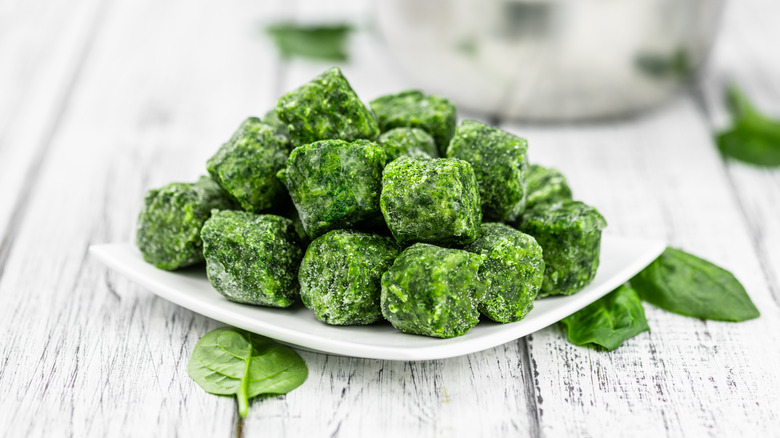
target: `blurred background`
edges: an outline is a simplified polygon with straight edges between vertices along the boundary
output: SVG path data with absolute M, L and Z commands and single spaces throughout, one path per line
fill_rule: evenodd
M 620 116 L 661 103 L 697 75 L 706 60 L 719 29 L 723 4 L 722 0 L 584 0 L 578 1 L 556 0 L 438 0 L 422 2 L 411 0 L 378 0 L 371 18 L 377 23 L 378 35 L 415 85 L 452 97 L 461 106 L 507 118 L 541 120 L 579 120 Z
M 719 98 L 723 80 L 753 74 L 773 75 L 778 72 L 776 48 L 780 38 L 773 25 L 780 8 L 771 0 L 754 0 L 728 3 L 724 0 L 425 0 L 343 0 L 334 2 L 270 0 L 256 1 L 232 0 L 219 5 L 197 2 L 185 4 L 172 0 L 149 6 L 128 7 L 122 0 L 74 0 L 65 5 L 42 0 L 23 1 L 3 0 L 0 4 L 0 97 L 0 122 L 7 126 L 25 105 L 41 106 L 58 101 L 57 91 L 69 92 L 68 81 L 77 81 L 92 50 L 113 33 L 125 31 L 129 42 L 111 41 L 114 50 L 127 52 L 123 61 L 136 67 L 180 61 L 192 69 L 204 68 L 199 62 L 224 63 L 225 73 L 219 80 L 231 81 L 230 75 L 253 74 L 259 80 L 273 82 L 278 93 L 309 78 L 286 75 L 285 67 L 291 63 L 310 65 L 312 74 L 335 64 L 345 68 L 357 91 L 367 100 L 379 93 L 413 87 L 450 97 L 460 108 L 484 117 L 530 121 L 587 121 L 633 115 L 667 101 L 704 73 L 713 98 Z M 149 68 L 143 85 L 164 84 L 166 76 Z M 48 86 L 54 94 L 31 96 L 26 86 L 33 83 L 42 95 Z M 277 67 L 275 76 L 258 70 L 260 63 Z M 762 90 L 776 84 L 761 84 Z

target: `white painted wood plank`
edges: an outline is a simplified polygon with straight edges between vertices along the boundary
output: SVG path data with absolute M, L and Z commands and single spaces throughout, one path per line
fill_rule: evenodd
M 302 353 L 310 371 L 309 381 L 283 399 L 261 400 L 253 403 L 244 431 L 247 437 L 343 436 L 348 437 L 439 436 L 456 437 L 525 435 L 534 429 L 534 413 L 528 411 L 529 402 L 522 388 L 530 384 L 521 360 L 524 356 L 519 343 L 513 342 L 484 352 L 452 359 L 422 362 L 400 362 L 367 360 L 308 353 Z
M 710 69 L 699 87 L 701 102 L 705 107 L 713 130 L 723 129 L 731 122 L 722 100 L 725 84 L 732 81 L 740 86 L 760 109 L 780 120 L 780 59 L 777 55 L 777 43 L 780 39 L 780 32 L 775 17 L 780 16 L 780 3 L 769 0 L 753 0 L 744 2 L 729 2 L 723 25 L 723 33 L 712 57 Z M 760 168 L 726 159 L 727 178 L 735 191 L 744 218 L 749 226 L 753 247 L 759 255 L 764 273 L 776 302 L 780 303 L 780 204 L 780 170 Z
M 738 324 L 704 321 L 675 315 L 646 304 L 647 317 L 652 331 L 633 338 L 612 354 L 569 345 L 560 327 L 550 327 L 527 338 L 533 371 L 539 374 L 536 381 L 541 433 L 546 436 L 726 436 L 738 433 L 750 436 L 769 436 L 776 433 L 780 404 L 776 389 L 780 382 L 775 366 L 780 359 L 780 311 L 771 297 L 758 260 L 751 244 L 751 239 L 710 138 L 709 129 L 691 99 L 685 97 L 656 112 L 636 120 L 578 127 L 534 127 L 508 123 L 505 128 L 529 138 L 531 161 L 559 167 L 568 177 L 576 197 L 599 207 L 609 223 L 608 233 L 664 238 L 674 246 L 693 252 L 733 271 L 744 284 L 763 315 L 760 319 Z
M 34 0 L 21 2 L 1 2 L 0 7 L 0 188 L 0 236 L 5 236 L 19 204 L 23 204 L 27 189 L 35 177 L 37 165 L 58 123 L 63 107 L 78 80 L 81 66 L 91 47 L 91 38 L 105 10 L 105 2 L 101 0 L 77 0 L 70 2 L 54 2 L 46 0 Z M 4 244 L 0 244 L 0 264 L 3 257 Z
M 175 180 L 193 180 L 204 171 L 204 162 L 248 114 L 259 114 L 274 102 L 275 62 L 266 41 L 258 36 L 256 21 L 282 3 L 238 0 L 228 3 L 116 0 L 107 14 L 76 90 L 64 113 L 60 127 L 41 168 L 41 179 L 32 195 L 0 281 L 0 318 L 5 335 L 0 347 L 0 425 L 7 436 L 85 436 L 150 435 L 229 436 L 234 431 L 235 401 L 206 394 L 186 376 L 186 364 L 196 340 L 217 323 L 172 305 L 114 275 L 86 257 L 89 243 L 133 239 L 135 219 L 146 189 Z

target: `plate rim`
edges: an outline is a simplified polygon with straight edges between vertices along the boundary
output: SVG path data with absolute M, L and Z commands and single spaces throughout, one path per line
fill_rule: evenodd
M 321 353 L 369 359 L 405 361 L 418 361 L 444 359 L 484 351 L 531 334 L 553 324 L 602 297 L 628 280 L 658 257 L 667 246 L 663 241 L 652 239 L 604 235 L 604 240 L 618 240 L 624 242 L 641 243 L 644 247 L 642 254 L 602 283 L 600 291 L 588 294 L 577 300 L 578 294 L 560 297 L 545 297 L 544 301 L 568 299 L 555 313 L 565 313 L 560 318 L 550 321 L 546 319 L 524 320 L 527 324 L 511 327 L 514 323 L 503 325 L 507 329 L 474 338 L 468 338 L 468 333 L 460 337 L 437 340 L 440 344 L 432 346 L 376 346 L 356 343 L 348 340 L 330 338 L 280 326 L 231 310 L 231 306 L 249 306 L 225 300 L 225 305 L 215 306 L 198 299 L 187 300 L 182 298 L 182 291 L 152 276 L 142 276 L 135 273 L 135 269 L 127 267 L 112 254 L 118 250 L 131 250 L 136 254 L 137 262 L 144 264 L 140 269 L 146 268 L 157 269 L 143 261 L 135 244 L 125 242 L 94 244 L 88 250 L 110 269 L 147 289 L 163 299 L 217 321 L 266 336 L 300 348 Z M 175 271 L 159 270 L 163 273 L 178 275 Z

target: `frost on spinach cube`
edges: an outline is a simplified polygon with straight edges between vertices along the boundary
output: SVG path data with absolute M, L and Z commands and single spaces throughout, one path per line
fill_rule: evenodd
M 479 309 L 482 314 L 497 322 L 507 323 L 521 320 L 533 307 L 533 303 L 542 285 L 545 266 L 541 247 L 533 237 L 501 223 L 483 223 L 481 228 L 479 237 L 463 249 L 482 256 L 484 261 L 480 269 L 480 274 L 490 282 L 483 299 L 479 304 Z
M 332 325 L 366 325 L 381 319 L 380 299 L 381 285 L 381 276 L 392 264 L 400 249 L 392 238 L 378 235 L 344 230 L 333 230 L 314 240 L 307 249 L 300 268 L 299 275 L 302 301 L 306 307 L 314 311 L 315 315 L 319 320 Z
M 381 134 L 377 141 L 384 149 L 388 157 L 387 159 L 388 163 L 402 156 L 408 156 L 414 158 L 438 158 L 438 152 L 434 139 L 425 131 L 418 128 L 403 128 L 395 128 Z
M 556 169 L 552 168 L 547 168 L 537 165 L 530 165 L 526 177 L 527 193 L 526 208 L 530 209 L 537 205 L 545 203 L 553 203 L 572 199 L 572 193 L 566 179 L 562 173 Z
M 286 165 L 290 147 L 288 139 L 277 133 L 276 128 L 266 124 L 256 117 L 250 117 L 245 120 L 227 143 L 223 144 L 217 152 L 207 161 L 207 169 L 212 177 L 245 211 L 260 212 L 271 208 L 286 196 L 286 189 L 275 174 Z
M 272 127 L 277 135 L 287 137 L 289 142 L 289 133 L 288 128 L 286 123 L 280 120 L 277 113 L 276 108 L 274 108 L 265 113 L 261 120 L 263 123 Z
M 307 234 L 313 239 L 333 229 L 350 228 L 379 215 L 379 201 L 382 185 L 382 172 L 386 158 L 384 151 L 375 143 L 364 140 L 358 140 L 352 143 L 340 140 L 324 140 L 297 147 L 290 155 L 286 168 L 281 170 L 278 175 L 287 187 Z
M 277 103 L 277 115 L 282 122 L 286 123 L 292 143 L 296 146 L 327 139 L 338 139 L 349 141 L 360 139 L 374 140 L 380 133 L 374 115 L 360 100 L 338 67 L 333 67 L 299 88 L 284 95 Z
M 214 213 L 202 228 L 203 250 L 207 265 L 207 273 L 209 281 L 216 290 L 231 301 L 273 307 L 287 307 L 294 303 L 299 291 L 297 276 L 298 269 L 303 253 L 297 242 L 298 238 L 292 223 L 289 219 L 274 215 L 261 215 L 240 211 L 219 211 Z
M 497 128 L 487 126 L 476 121 L 464 121 L 457 129 L 447 151 L 447 157 L 461 159 L 470 163 L 474 170 L 479 186 L 483 215 L 486 220 L 503 221 L 513 221 L 524 211 L 526 200 L 527 143 L 524 139 Z
M 476 180 L 472 168 L 467 162 L 457 159 L 414 159 L 403 157 L 392 162 L 385 168 L 382 184 L 381 209 L 388 227 L 397 241 L 403 244 L 418 242 L 441 244 L 468 244 L 476 238 L 481 220 L 480 199 Z
M 564 201 L 559 203 L 539 205 L 525 214 L 520 225 L 520 230 L 534 237 L 543 249 L 545 266 L 544 279 L 539 296 L 556 295 L 569 295 L 577 292 L 592 281 L 595 276 L 599 263 L 601 232 L 606 225 L 606 221 L 596 209 L 578 201 Z
M 370 106 L 377 118 L 380 130 L 384 132 L 394 128 L 403 127 L 421 128 L 430 134 L 436 142 L 440 157 L 444 155 L 455 130 L 457 118 L 456 108 L 448 99 L 433 95 L 425 96 L 420 90 L 408 90 L 400 93 L 383 96 L 371 101 Z
M 382 277 L 381 304 L 382 314 L 391 324 L 402 332 L 444 338 L 449 338 L 463 335 L 478 323 L 479 317 L 478 304 L 482 299 L 489 282 L 481 278 L 479 271 L 483 259 L 479 256 L 466 251 L 444 248 L 428 244 L 417 243 L 404 250 L 396 259 L 389 269 Z
M 301 247 L 305 250 L 311 241 L 303 226 L 301 219 L 294 205 L 291 200 L 287 199 L 285 203 L 273 213 L 289 219 L 293 222 L 293 226 L 297 236 L 298 236 Z
M 213 209 L 227 209 L 233 206 L 229 199 L 218 185 L 208 177 L 203 176 L 195 183 L 171 183 L 159 189 L 150 190 L 145 197 L 144 206 L 138 217 L 136 236 L 136 244 L 142 254 L 145 261 L 162 269 L 171 270 L 202 262 L 203 258 L 200 232 L 203 225 L 210 216 Z

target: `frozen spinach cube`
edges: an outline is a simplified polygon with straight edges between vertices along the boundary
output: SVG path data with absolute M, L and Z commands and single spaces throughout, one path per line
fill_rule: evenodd
M 209 281 L 216 290 L 231 301 L 273 307 L 287 307 L 294 303 L 299 291 L 297 276 L 298 269 L 303 253 L 297 242 L 298 238 L 291 220 L 275 215 L 261 215 L 240 211 L 219 211 L 214 213 L 202 228 L 203 250 L 207 265 L 207 273 Z
M 380 204 L 386 223 L 396 240 L 401 243 L 423 242 L 441 244 L 468 244 L 476 238 L 481 220 L 480 199 L 476 180 L 472 168 L 467 162 L 457 159 L 414 159 L 403 157 L 390 163 L 384 171 Z
M 281 207 L 276 209 L 277 211 L 273 213 L 289 219 L 293 222 L 293 226 L 297 236 L 298 236 L 301 247 L 305 250 L 311 241 L 303 226 L 303 225 L 297 210 L 291 200 L 288 198 L 285 203 L 282 204 Z
M 204 223 L 210 216 L 213 209 L 229 209 L 233 205 L 220 187 L 208 177 L 204 176 L 195 183 L 171 183 L 159 189 L 150 190 L 145 197 L 144 206 L 138 217 L 136 236 L 136 244 L 142 254 L 145 261 L 161 269 L 172 270 L 204 261 L 200 231 Z
M 261 120 L 263 123 L 272 127 L 277 135 L 283 136 L 289 138 L 289 133 L 288 129 L 287 124 L 280 120 L 277 113 L 275 107 L 264 114 Z
M 298 147 L 291 153 L 286 168 L 281 170 L 278 175 L 287 187 L 307 234 L 313 239 L 333 229 L 350 228 L 379 214 L 379 199 L 382 185 L 382 172 L 386 158 L 384 151 L 375 143 L 364 140 L 358 140 L 351 143 L 340 140 L 323 140 Z
M 349 141 L 360 139 L 374 139 L 380 134 L 376 120 L 371 112 L 360 100 L 338 67 L 333 67 L 297 89 L 286 94 L 279 99 L 277 106 L 277 117 L 287 125 L 291 141 L 296 146 L 327 139 L 338 139 Z
M 483 259 L 478 255 L 460 250 L 443 248 L 427 244 L 417 243 L 404 250 L 389 269 L 382 277 L 381 306 L 383 316 L 395 327 L 403 332 L 442 338 L 449 338 L 462 335 L 478 323 L 479 316 L 478 304 L 482 299 L 489 282 L 481 278 L 479 271 Z
M 606 225 L 606 221 L 596 209 L 578 201 L 565 201 L 554 204 L 541 204 L 524 214 L 520 230 L 534 237 L 542 247 L 545 265 L 544 279 L 539 296 L 556 295 L 569 295 L 577 292 L 592 281 L 595 276 L 599 263 L 601 232 Z
M 390 266 L 400 251 L 396 243 L 389 237 L 344 230 L 333 230 L 314 240 L 307 249 L 300 268 L 299 277 L 302 301 L 307 308 L 313 310 L 317 319 L 332 325 L 364 325 L 373 323 L 381 318 L 380 302 L 381 276 Z
M 474 170 L 479 186 L 483 216 L 486 220 L 503 221 L 513 221 L 524 211 L 526 200 L 527 143 L 524 139 L 497 128 L 487 126 L 476 121 L 464 121 L 458 127 L 447 151 L 447 157 L 463 159 L 470 163 Z
M 572 199 L 572 193 L 566 179 L 562 173 L 556 169 L 552 168 L 547 168 L 537 165 L 530 165 L 526 176 L 527 192 L 526 209 L 530 209 L 539 204 L 548 203 L 553 203 Z
M 455 106 L 446 98 L 433 95 L 425 96 L 420 90 L 408 90 L 400 93 L 382 96 L 370 102 L 371 108 L 377 118 L 380 130 L 384 132 L 394 128 L 403 127 L 421 128 L 430 134 L 436 142 L 440 157 L 444 156 L 448 145 L 455 131 L 457 118 Z
M 481 228 L 479 237 L 472 243 L 463 249 L 482 256 L 484 261 L 480 269 L 480 274 L 491 283 L 479 305 L 479 309 L 482 314 L 497 322 L 507 323 L 521 320 L 533 307 L 533 302 L 541 288 L 545 266 L 541 247 L 533 237 L 501 223 L 483 223 Z
M 286 165 L 290 147 L 288 138 L 277 134 L 275 128 L 262 122 L 257 117 L 250 117 L 245 120 L 227 143 L 223 144 L 217 152 L 207 161 L 207 169 L 214 180 L 246 211 L 259 212 L 269 209 L 286 196 L 286 189 L 275 174 Z
M 434 158 L 438 157 L 438 152 L 434 139 L 425 131 L 418 128 L 405 128 L 395 128 L 381 134 L 377 141 L 384 149 L 388 157 L 388 163 L 404 155 L 414 158 Z

